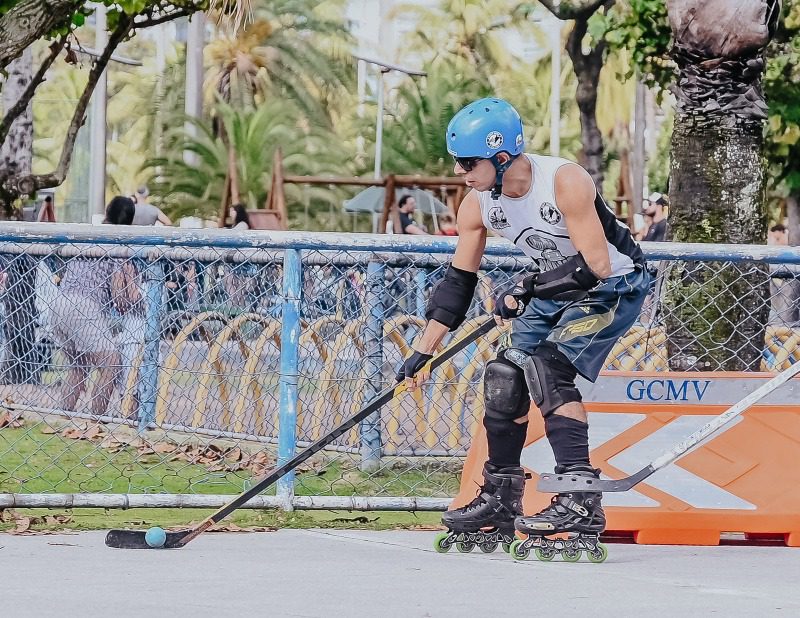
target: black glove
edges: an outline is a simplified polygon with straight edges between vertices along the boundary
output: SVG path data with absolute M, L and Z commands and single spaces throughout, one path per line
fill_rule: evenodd
M 432 357 L 432 355 L 419 352 L 414 350 L 413 354 L 404 360 L 397 373 L 396 378 L 397 382 L 401 382 L 406 378 L 412 378 Z
M 525 309 L 533 297 L 533 295 L 524 285 L 527 278 L 520 284 L 514 284 L 503 289 L 499 293 L 495 295 L 494 302 L 494 314 L 505 320 L 513 319 L 520 316 L 524 313 Z M 505 296 L 512 296 L 516 301 L 518 305 L 514 308 L 508 307 L 505 303 Z

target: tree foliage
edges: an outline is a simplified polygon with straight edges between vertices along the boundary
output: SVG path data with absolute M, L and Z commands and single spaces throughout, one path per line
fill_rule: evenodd
M 767 64 L 763 82 L 764 92 L 769 106 L 765 140 L 771 191 L 781 194 L 800 194 L 800 0 L 784 0 L 782 18 L 773 41 L 767 49 Z M 605 36 L 613 48 L 624 48 L 631 52 L 632 58 L 648 85 L 663 90 L 669 89 L 675 83 L 675 66 L 669 56 L 671 36 L 665 0 L 628 0 L 603 17 L 597 16 L 593 25 L 595 36 Z
M 241 202 L 253 209 L 264 207 L 271 181 L 273 157 L 277 147 L 282 149 L 285 171 L 289 174 L 340 174 L 344 171 L 341 155 L 329 146 L 336 139 L 325 126 L 310 125 L 301 110 L 287 101 L 269 100 L 254 109 L 237 109 L 222 102 L 216 106 L 215 115 L 224 124 L 224 133 L 234 153 Z M 222 202 L 228 165 L 228 146 L 208 120 L 188 120 L 197 131 L 189 131 L 181 125 L 168 136 L 167 156 L 149 159 L 144 166 L 152 175 L 149 185 L 152 193 L 171 217 L 196 216 L 215 218 Z M 312 193 L 304 192 L 295 185 L 286 185 L 289 208 L 302 208 L 309 199 L 328 205 L 337 202 L 341 196 L 334 190 L 322 188 Z M 194 155 L 190 164 L 183 154 L 188 152 Z

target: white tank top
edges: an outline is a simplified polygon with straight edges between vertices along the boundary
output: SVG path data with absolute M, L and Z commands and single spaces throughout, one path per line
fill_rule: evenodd
M 511 241 L 524 253 L 535 261 L 541 271 L 550 270 L 578 252 L 570 239 L 562 214 L 556 206 L 554 180 L 556 172 L 561 166 L 572 162 L 562 158 L 525 154 L 532 166 L 532 183 L 528 192 L 522 197 L 514 198 L 502 194 L 498 200 L 492 200 L 490 191 L 478 192 L 483 223 L 486 228 Z M 618 221 L 598 193 L 594 203 L 604 229 L 611 263 L 612 276 L 619 276 L 632 272 L 638 263 L 643 263 L 643 256 L 637 243 L 633 240 L 627 227 Z

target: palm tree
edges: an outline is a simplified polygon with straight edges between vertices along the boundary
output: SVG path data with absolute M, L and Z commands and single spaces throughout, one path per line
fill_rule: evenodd
M 518 33 L 523 38 L 541 39 L 542 34 L 539 28 L 528 19 L 528 3 L 511 0 L 443 0 L 435 7 L 404 4 L 397 7 L 395 13 L 409 16 L 419 24 L 407 48 L 408 53 L 414 55 L 425 54 L 431 50 L 436 50 L 431 62 L 439 58 L 456 57 L 475 67 L 482 76 L 492 82 L 495 76 L 512 67 L 521 58 L 508 48 L 507 39 L 510 32 Z
M 762 91 L 765 48 L 776 31 L 781 6 L 779 0 L 668 0 L 667 7 L 674 38 L 672 54 L 679 71 L 675 90 L 677 105 L 672 141 L 670 188 L 671 208 L 669 220 L 672 240 L 687 242 L 763 243 L 766 237 L 765 167 L 763 157 L 763 132 L 767 108 Z M 673 369 L 706 368 L 713 370 L 757 369 L 763 346 L 763 329 L 768 311 L 765 273 L 757 272 L 749 276 L 733 268 L 711 267 L 692 269 L 691 264 L 670 279 L 673 304 L 669 326 Z
M 165 211 L 173 218 L 190 215 L 214 218 L 222 202 L 229 165 L 229 151 L 235 153 L 234 165 L 239 184 L 240 199 L 249 208 L 259 208 L 265 203 L 271 178 L 273 158 L 276 148 L 282 147 L 286 172 L 290 174 L 342 174 L 343 170 L 341 152 L 329 146 L 337 140 L 325 127 L 309 125 L 301 112 L 287 102 L 270 100 L 254 109 L 239 110 L 223 103 L 218 104 L 215 110 L 230 144 L 231 150 L 207 121 L 192 120 L 197 130 L 195 135 L 181 127 L 168 137 L 168 156 L 147 160 L 144 169 L 153 175 L 149 185 L 154 196 L 161 198 Z M 339 204 L 342 198 L 338 191 L 322 188 L 310 193 L 295 185 L 287 185 L 287 195 L 291 215 L 312 201 L 316 204 Z M 187 164 L 182 153 L 187 151 L 193 153 L 195 162 Z
M 386 168 L 397 174 L 414 174 L 447 175 L 452 173 L 452 159 L 447 152 L 445 141 L 446 127 L 453 115 L 470 101 L 491 94 L 487 83 L 476 80 L 475 69 L 459 58 L 439 60 L 426 68 L 428 75 L 423 81 L 407 80 L 398 88 L 395 98 L 389 103 L 387 112 L 388 116 L 384 126 L 383 153 Z
M 206 47 L 207 58 L 211 61 L 205 84 L 206 98 L 212 104 L 218 95 L 223 101 L 242 107 L 258 104 L 270 96 L 288 98 L 316 122 L 330 121 L 327 106 L 330 95 L 352 85 L 352 70 L 348 68 L 350 38 L 344 27 L 343 18 L 333 10 L 340 2 L 313 2 L 309 0 L 277 0 L 269 3 L 263 2 L 253 9 L 253 22 L 237 35 L 223 35 Z

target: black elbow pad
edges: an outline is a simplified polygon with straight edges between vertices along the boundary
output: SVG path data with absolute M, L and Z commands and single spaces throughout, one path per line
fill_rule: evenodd
M 435 320 L 448 327 L 452 331 L 458 328 L 463 322 L 469 309 L 478 281 L 477 273 L 463 270 L 450 265 L 443 280 L 438 283 L 433 289 L 426 310 L 426 320 Z

